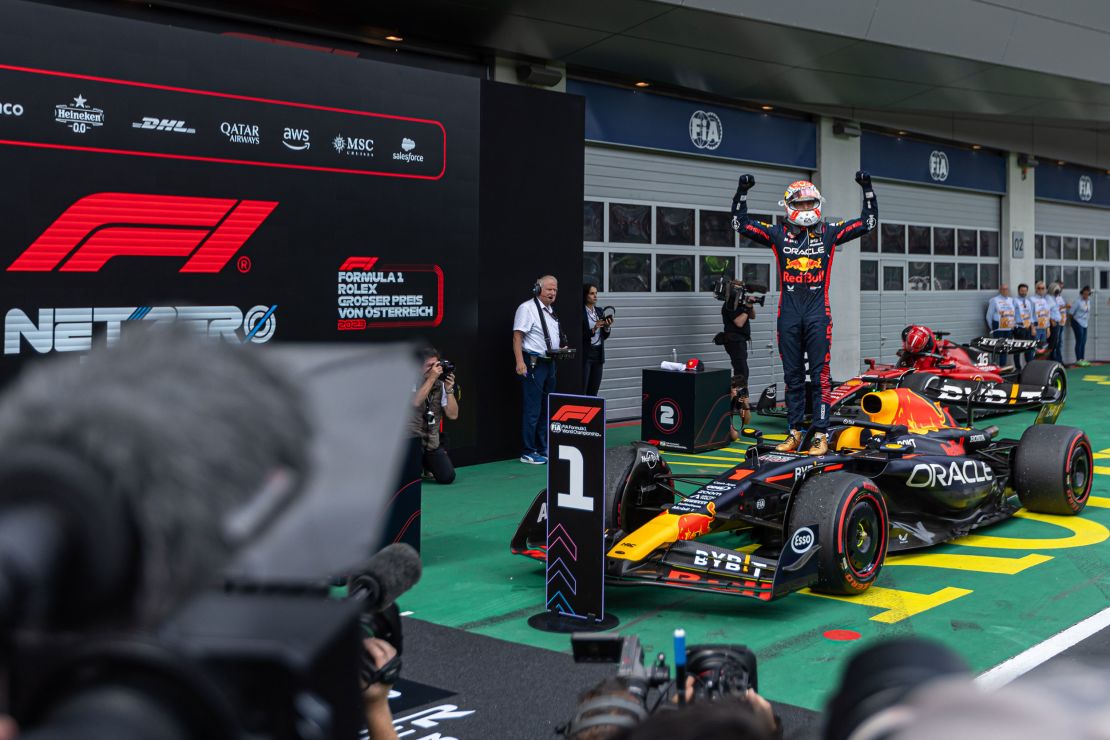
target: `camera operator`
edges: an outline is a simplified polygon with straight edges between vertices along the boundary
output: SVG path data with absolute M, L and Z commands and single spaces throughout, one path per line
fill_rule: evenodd
M 457 420 L 459 413 L 457 387 L 454 375 L 454 365 L 443 360 L 437 350 L 429 347 L 421 351 L 423 382 L 416 390 L 413 399 L 414 412 L 410 431 L 422 439 L 423 451 L 423 467 L 440 484 L 451 484 L 457 474 L 442 442 L 440 426 L 443 418 Z
M 397 736 L 388 702 L 389 694 L 393 683 L 378 682 L 364 687 L 363 698 L 368 733 L 370 740 L 397 740 Z M 368 638 L 363 641 L 363 646 L 373 662 L 376 668 L 380 669 L 397 656 L 397 649 L 387 641 L 377 638 Z M 5 739 L 0 735 L 0 740 Z
M 749 374 L 748 359 L 748 347 L 751 340 L 751 322 L 756 316 L 754 297 L 747 293 L 743 281 L 732 280 L 722 286 L 726 293 L 721 309 L 723 331 L 714 337 L 714 342 L 723 346 L 730 358 L 732 368 L 731 391 L 735 408 L 740 410 L 742 424 L 747 425 L 751 416 L 749 402 L 748 380 Z M 739 438 L 733 427 L 730 432 L 733 439 Z
M 614 317 L 598 311 L 597 304 L 598 286 L 588 283 L 583 286 L 584 303 L 583 336 L 590 337 L 589 345 L 583 355 L 583 394 L 589 396 L 597 396 L 601 382 L 605 358 L 604 342 L 609 338 Z

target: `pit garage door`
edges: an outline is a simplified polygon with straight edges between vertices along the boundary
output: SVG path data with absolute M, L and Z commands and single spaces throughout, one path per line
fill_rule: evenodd
M 773 283 L 771 251 L 746 242 L 741 246 L 730 226 L 729 208 L 739 174 L 753 173 L 757 184 L 749 196 L 750 211 L 770 217 L 781 212 L 777 204 L 790 181 L 810 178 L 809 172 L 588 144 L 585 159 L 585 280 L 600 284 L 599 306 L 613 306 L 618 313 L 606 351 L 606 363 L 600 394 L 605 397 L 610 419 L 639 418 L 641 398 L 641 369 L 659 367 L 659 361 L 696 356 L 712 368 L 729 368 L 728 355 L 710 339 L 721 330 L 720 305 L 711 292 L 712 277 L 723 270 L 751 282 Z M 765 309 L 757 309 L 749 355 L 751 374 L 749 383 L 754 395 L 782 374 L 773 332 L 777 285 L 769 284 Z M 564 285 L 559 306 L 569 306 L 570 287 Z
M 951 332 L 952 339 L 963 342 L 985 333 L 985 308 L 990 296 L 997 292 L 1000 267 L 999 237 L 1001 216 L 1001 198 L 997 195 L 877 180 L 874 188 L 879 201 L 880 227 L 861 242 L 861 358 L 874 358 L 887 362 L 895 361 L 903 328 L 909 323 L 923 323 L 933 329 Z

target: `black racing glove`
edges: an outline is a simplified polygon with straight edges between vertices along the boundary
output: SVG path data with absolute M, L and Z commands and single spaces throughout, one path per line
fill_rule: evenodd
M 855 181 L 863 188 L 867 188 L 871 186 L 871 177 L 868 171 L 860 170 L 855 175 Z
M 754 186 L 755 180 L 751 174 L 745 174 L 740 176 L 738 181 L 737 194 L 744 194 Z

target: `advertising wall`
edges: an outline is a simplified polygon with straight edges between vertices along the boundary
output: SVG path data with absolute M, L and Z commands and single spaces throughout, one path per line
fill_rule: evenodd
M 31 358 L 113 342 L 141 322 L 186 321 L 200 333 L 245 345 L 289 341 L 354 342 L 417 339 L 432 343 L 458 365 L 459 381 L 471 410 L 479 405 L 479 186 L 481 82 L 473 78 L 346 58 L 71 10 L 12 2 L 0 8 L 0 150 L 4 163 L 0 219 L 0 312 L 5 324 L 0 380 L 7 380 Z M 484 418 L 467 412 L 450 428 L 451 444 L 466 458 L 497 456 L 497 450 L 480 450 L 479 421 L 499 426 L 516 412 L 517 398 L 486 398 Z M 529 280 L 558 267 L 515 252 L 513 267 Z M 511 377 L 510 311 L 503 317 L 507 374 Z M 570 220 L 580 219 L 581 184 L 568 197 Z M 578 128 L 567 134 L 581 152 L 581 107 L 567 98 L 570 111 L 578 110 Z M 490 127 L 516 127 L 520 122 L 494 120 Z M 528 151 L 512 155 L 529 167 Z

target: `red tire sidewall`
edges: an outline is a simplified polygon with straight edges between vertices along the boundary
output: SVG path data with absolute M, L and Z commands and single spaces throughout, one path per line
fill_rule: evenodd
M 847 586 L 857 592 L 863 592 L 875 581 L 885 559 L 889 529 L 889 523 L 884 499 L 876 486 L 869 481 L 861 482 L 845 499 L 837 515 L 837 526 L 835 535 L 837 568 L 841 573 Z M 877 516 L 879 524 L 877 558 L 867 571 L 861 573 L 855 569 L 846 553 L 848 515 L 860 501 L 869 501 Z
M 1093 482 L 1094 469 L 1093 464 L 1093 456 L 1089 441 L 1084 434 L 1079 434 L 1072 441 L 1067 450 L 1063 484 L 1066 502 L 1073 512 L 1079 512 L 1085 505 L 1089 497 Z M 1070 484 L 1071 472 L 1078 446 L 1081 455 L 1085 449 L 1087 461 L 1087 472 L 1084 490 L 1077 493 Z

